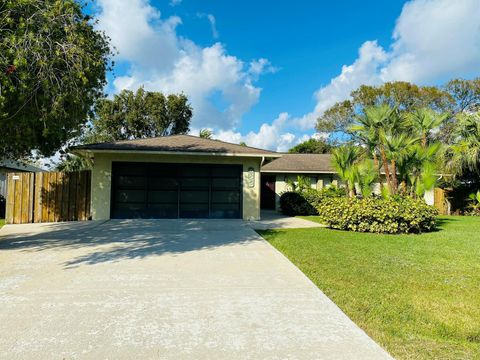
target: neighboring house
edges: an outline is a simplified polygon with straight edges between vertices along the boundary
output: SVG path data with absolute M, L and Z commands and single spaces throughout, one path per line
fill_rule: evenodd
M 5 217 L 5 201 L 7 194 L 7 173 L 12 172 L 37 172 L 43 170 L 32 165 L 28 164 L 19 161 L 4 159 L 0 161 L 0 217 Z
M 91 211 L 93 220 L 103 220 L 113 218 L 242 218 L 246 220 L 260 219 L 260 209 L 279 209 L 279 198 L 282 192 L 287 191 L 287 179 L 295 180 L 299 176 L 308 176 L 311 180 L 312 188 L 320 189 L 331 184 L 336 184 L 340 181 L 331 166 L 331 156 L 327 154 L 284 154 L 271 151 L 188 135 L 176 135 L 172 136 L 83 145 L 72 148 L 72 152 L 93 158 L 92 176 Z

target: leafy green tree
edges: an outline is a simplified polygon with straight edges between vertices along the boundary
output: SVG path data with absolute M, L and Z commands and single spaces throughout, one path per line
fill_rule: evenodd
M 95 29 L 95 20 L 82 12 L 82 6 L 74 0 L 5 0 L 0 3 L 0 134 L 0 157 L 20 158 L 30 156 L 33 150 L 47 156 L 52 154 L 59 149 L 70 139 L 78 136 L 96 99 L 101 96 L 106 82 L 106 71 L 110 69 L 112 52 L 107 37 L 101 32 Z
M 289 153 L 298 153 L 319 154 L 323 154 L 330 153 L 334 146 L 321 139 L 311 138 L 293 147 L 288 150 Z
M 397 81 L 383 84 L 379 86 L 371 86 L 363 85 L 351 92 L 350 99 L 335 104 L 324 112 L 322 116 L 318 118 L 316 127 L 318 131 L 333 132 L 346 132 L 349 127 L 355 122 L 355 117 L 364 113 L 364 110 L 369 107 L 387 105 L 391 108 L 396 108 L 400 113 L 412 111 L 418 108 L 427 107 L 440 112 L 451 110 L 455 102 L 454 98 L 446 90 L 439 88 L 426 86 L 422 87 L 406 82 Z
M 450 95 L 453 100 L 454 106 L 453 111 L 454 113 L 469 112 L 474 112 L 480 110 L 480 78 L 470 80 L 460 79 L 454 79 L 450 81 L 446 84 L 444 88 L 446 92 Z
M 192 113 L 192 109 L 185 94 L 176 95 L 172 94 L 166 96 L 159 92 L 149 92 L 140 87 L 136 92 L 124 90 L 110 99 L 104 98 L 98 101 L 95 107 L 95 115 L 92 120 L 92 125 L 89 132 L 82 142 L 91 143 L 153 137 L 188 133 Z
M 56 166 L 56 171 L 68 172 L 92 169 L 93 164 L 90 158 L 84 156 L 80 156 L 67 154 L 66 156 L 62 158 L 61 162 Z
M 199 137 L 201 138 L 208 139 L 212 139 L 213 132 L 209 129 L 205 128 L 206 129 L 201 129 L 199 132 Z

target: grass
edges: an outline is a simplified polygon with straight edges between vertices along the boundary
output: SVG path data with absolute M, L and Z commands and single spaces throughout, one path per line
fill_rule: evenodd
M 261 235 L 285 255 L 299 268 L 356 323 L 397 359 L 480 359 L 480 218 L 470 217 L 441 217 L 439 231 L 418 235 L 386 235 L 346 232 L 320 228 L 273 230 L 259 231 Z M 316 217 L 305 217 L 310 220 L 317 221 Z
M 5 219 L 0 219 L 0 229 L 4 224 L 5 226 Z

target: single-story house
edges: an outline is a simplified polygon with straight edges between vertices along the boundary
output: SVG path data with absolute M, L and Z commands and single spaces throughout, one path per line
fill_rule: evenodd
M 92 176 L 91 205 L 92 219 L 97 220 L 116 218 L 242 218 L 246 220 L 259 220 L 261 209 L 279 209 L 279 200 L 281 193 L 287 190 L 287 181 L 302 176 L 309 176 L 313 188 L 320 189 L 325 186 L 339 183 L 339 179 L 331 166 L 330 154 L 287 154 L 188 135 L 175 135 L 160 137 L 83 145 L 72 148 L 72 152 L 90 157 L 93 161 Z

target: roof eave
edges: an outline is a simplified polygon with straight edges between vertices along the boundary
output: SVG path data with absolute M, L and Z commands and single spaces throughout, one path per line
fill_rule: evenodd
M 336 174 L 336 172 L 332 170 L 277 170 L 261 169 L 261 173 L 278 173 L 303 174 Z
M 84 155 L 85 154 L 105 153 L 128 154 L 139 153 L 143 154 L 156 155 L 175 155 L 198 156 L 207 156 L 230 157 L 256 157 L 260 158 L 271 157 L 281 157 L 281 154 L 277 154 L 273 153 L 272 154 L 250 153 L 237 153 L 231 152 L 227 153 L 223 152 L 196 152 L 174 151 L 142 150 L 144 149 L 87 149 L 75 148 L 70 150 L 71 153 Z

